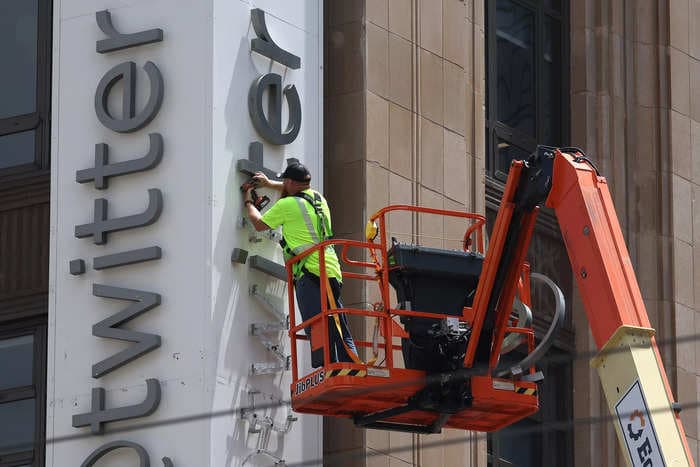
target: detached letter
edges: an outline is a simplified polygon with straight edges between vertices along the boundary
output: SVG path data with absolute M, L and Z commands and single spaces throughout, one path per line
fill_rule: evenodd
M 113 25 L 110 12 L 106 10 L 96 12 L 96 20 L 99 27 L 109 38 L 100 40 L 96 42 L 96 51 L 103 54 L 109 52 L 120 50 L 131 47 L 163 41 L 163 30 L 158 28 L 129 34 L 123 34 L 117 31 Z

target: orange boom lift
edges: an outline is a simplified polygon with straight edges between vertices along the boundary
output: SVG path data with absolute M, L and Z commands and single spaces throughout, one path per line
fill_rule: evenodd
M 322 314 L 297 324 L 292 286 L 288 287 L 291 327 L 292 381 L 292 407 L 297 412 L 352 418 L 357 426 L 420 433 L 438 433 L 443 427 L 494 432 L 538 411 L 538 385 L 545 384 L 535 365 L 548 349 L 565 314 L 564 296 L 552 280 L 530 271 L 525 259 L 539 208 L 543 203 L 555 210 L 599 354 L 591 363 L 597 368 L 624 453 L 630 465 L 694 465 L 674 402 L 605 179 L 579 149 L 541 147 L 526 161 L 513 161 L 490 239 L 488 250 L 484 251 L 483 215 L 403 205 L 385 207 L 371 216 L 366 229 L 366 241 L 332 239 L 317 245 L 287 262 L 288 280 L 292 284 L 292 264 L 316 250 L 321 257 L 321 296 L 328 294 L 324 257 L 326 245 L 333 245 L 339 250 L 346 280 L 368 281 L 382 299 L 369 309 L 342 307 L 322 300 Z M 387 215 L 399 211 L 462 219 L 466 225 L 462 251 L 442 250 L 387 240 Z M 357 347 L 366 349 L 367 361 L 331 363 L 328 342 L 328 322 L 340 313 L 375 322 L 371 340 L 356 340 Z M 532 326 L 530 280 L 540 281 L 553 292 L 555 308 L 550 329 L 537 346 Z M 311 328 L 311 347 L 324 349 L 324 366 L 314 370 L 298 358 L 299 345 L 308 340 L 303 328 Z M 528 349 L 525 357 L 515 364 L 504 364 L 502 356 L 519 346 Z M 396 294 L 396 304 L 391 304 L 391 287 Z

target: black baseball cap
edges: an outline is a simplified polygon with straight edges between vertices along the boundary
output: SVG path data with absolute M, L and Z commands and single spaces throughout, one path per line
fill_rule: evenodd
M 303 164 L 296 162 L 287 166 L 284 172 L 277 174 L 277 177 L 282 179 L 287 178 L 299 182 L 309 182 L 311 179 L 311 175 L 309 171 Z

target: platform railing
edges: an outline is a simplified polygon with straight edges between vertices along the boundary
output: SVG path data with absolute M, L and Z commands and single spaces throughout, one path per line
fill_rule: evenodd
M 434 318 L 435 319 L 456 318 L 471 325 L 472 317 L 472 309 L 465 306 L 462 316 L 458 316 L 392 308 L 390 302 L 389 266 L 388 251 L 390 246 L 387 239 L 387 214 L 398 211 L 403 211 L 447 217 L 463 218 L 471 223 L 466 228 L 463 240 L 463 250 L 484 255 L 484 237 L 485 217 L 479 214 L 445 210 L 406 205 L 392 205 L 381 209 L 370 217 L 370 222 L 377 222 L 378 235 L 366 241 L 343 239 L 332 239 L 320 243 L 287 261 L 288 297 L 289 306 L 292 372 L 293 381 L 298 381 L 299 375 L 297 352 L 298 340 L 307 341 L 311 338 L 305 335 L 304 328 L 316 328 L 313 332 L 314 342 L 319 336 L 322 340 L 324 366 L 331 364 L 328 329 L 329 321 L 334 313 L 378 319 L 381 337 L 377 336 L 376 341 L 354 340 L 357 348 L 374 348 L 383 351 L 384 359 L 374 366 L 391 370 L 394 366 L 393 352 L 401 350 L 401 346 L 393 343 L 394 337 L 404 337 L 405 333 L 395 321 L 395 317 L 408 316 Z M 363 280 L 377 283 L 381 298 L 372 310 L 347 307 L 332 309 L 328 306 L 327 293 L 328 282 L 325 261 L 326 248 L 339 248 L 341 265 L 357 268 L 366 272 L 342 271 L 343 279 Z M 304 258 L 315 253 L 319 253 L 321 313 L 297 324 L 293 282 L 293 266 Z M 534 343 L 534 335 L 531 330 L 510 326 L 506 331 L 526 334 L 529 351 Z M 350 250 L 356 250 L 370 258 L 369 260 L 350 259 Z

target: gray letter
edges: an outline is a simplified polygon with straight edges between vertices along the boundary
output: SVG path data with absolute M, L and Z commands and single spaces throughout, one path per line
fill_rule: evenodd
M 164 89 L 162 76 L 156 65 L 149 61 L 143 66 L 148 75 L 150 83 L 150 93 L 148 101 L 143 110 L 136 116 L 135 111 L 135 95 L 136 75 L 134 62 L 125 62 L 117 65 L 108 71 L 99 82 L 95 96 L 95 110 L 98 118 L 104 126 L 116 132 L 125 133 L 133 132 L 143 127 L 153 120 L 158 112 L 162 103 Z M 115 118 L 109 113 L 107 105 L 109 94 L 116 83 L 123 78 L 125 82 L 124 85 L 122 105 L 122 118 Z
M 117 339 L 137 343 L 92 366 L 92 377 L 97 378 L 103 376 L 160 346 L 161 342 L 160 336 L 156 335 L 117 328 L 127 322 L 156 307 L 160 304 L 161 298 L 159 294 L 142 291 L 97 284 L 93 284 L 93 295 L 108 298 L 133 301 L 129 306 L 118 313 L 94 325 L 92 329 L 92 335 L 99 337 Z
M 149 467 L 150 463 L 148 454 L 142 446 L 136 443 L 121 440 L 108 443 L 101 446 L 90 454 L 81 465 L 81 467 L 92 467 L 100 459 L 109 452 L 121 448 L 126 448 L 133 449 L 137 454 L 139 458 L 139 467 Z
M 269 260 L 261 256 L 255 255 L 250 257 L 249 264 L 250 267 L 283 281 L 287 281 L 287 271 L 285 266 Z
M 148 170 L 154 168 L 161 162 L 163 153 L 163 137 L 158 133 L 150 133 L 149 138 L 150 147 L 147 154 L 143 157 L 113 164 L 108 164 L 108 154 L 109 146 L 104 143 L 95 144 L 95 163 L 94 168 L 80 170 L 76 172 L 76 182 L 81 183 L 85 183 L 94 180 L 95 184 L 95 188 L 100 189 L 108 188 L 108 180 L 110 177 L 133 173 Z
M 251 10 L 251 19 L 254 30 L 258 38 L 251 39 L 251 50 L 280 63 L 292 69 L 296 69 L 300 68 L 300 58 L 280 48 L 272 39 L 270 34 L 267 29 L 265 15 L 264 11 L 258 8 Z
M 94 220 L 92 223 L 75 226 L 75 236 L 78 238 L 93 236 L 95 244 L 105 244 L 107 241 L 107 233 L 135 228 L 152 224 L 157 221 L 162 211 L 163 205 L 162 194 L 159 189 L 148 189 L 149 203 L 147 208 L 144 212 L 140 214 L 112 219 L 107 219 L 107 200 L 103 198 L 96 199 L 94 203 Z
M 155 246 L 108 255 L 101 256 L 93 258 L 93 267 L 95 270 L 99 270 L 122 266 L 144 262 L 161 258 L 162 254 L 161 247 Z
M 251 176 L 255 174 L 256 172 L 261 171 L 267 175 L 271 179 L 277 180 L 277 172 L 269 169 L 263 166 L 263 145 L 258 141 L 254 141 L 249 144 L 248 159 L 239 159 L 237 162 L 237 169 L 244 174 Z
M 96 18 L 99 28 L 110 38 L 96 41 L 96 52 L 103 54 L 109 52 L 123 49 L 135 46 L 163 41 L 163 33 L 162 29 L 157 28 L 130 34 L 123 34 L 118 32 L 114 27 L 112 23 L 110 12 L 106 10 L 96 12 Z
M 299 96 L 295 86 L 286 86 L 282 92 L 281 75 L 273 73 L 268 73 L 257 79 L 250 88 L 248 102 L 249 112 L 253 123 L 258 132 L 268 141 L 277 145 L 290 144 L 298 135 L 301 123 L 301 108 Z M 289 106 L 289 121 L 287 127 L 283 134 L 281 127 L 282 105 L 282 94 L 286 98 Z M 268 116 L 266 117 L 263 110 L 263 96 L 264 90 L 269 87 L 268 100 Z
M 86 413 L 74 415 L 72 418 L 72 426 L 76 428 L 90 425 L 92 434 L 102 434 L 104 431 L 104 424 L 110 422 L 147 416 L 153 413 L 159 405 L 161 394 L 160 384 L 158 380 L 152 378 L 146 380 L 147 388 L 147 395 L 143 402 L 135 405 L 127 406 L 111 409 L 105 409 L 105 392 L 104 388 L 92 388 L 92 396 L 91 411 Z
M 74 259 L 76 260 L 71 260 L 69 263 L 69 268 L 70 274 L 75 275 L 80 275 L 84 273 L 85 273 L 86 269 L 85 261 L 82 259 Z
M 90 455 L 81 465 L 81 467 L 91 467 L 106 454 L 114 450 L 121 448 L 126 448 L 133 449 L 139 455 L 139 467 L 150 467 L 150 461 L 147 451 L 140 445 L 129 441 L 120 440 L 108 443 L 107 443 L 93 451 Z M 162 461 L 165 467 L 173 467 L 172 461 L 167 457 L 163 457 Z
M 248 251 L 246 250 L 241 249 L 237 248 L 234 248 L 231 255 L 231 261 L 232 263 L 236 263 L 245 264 L 246 261 L 248 256 Z

